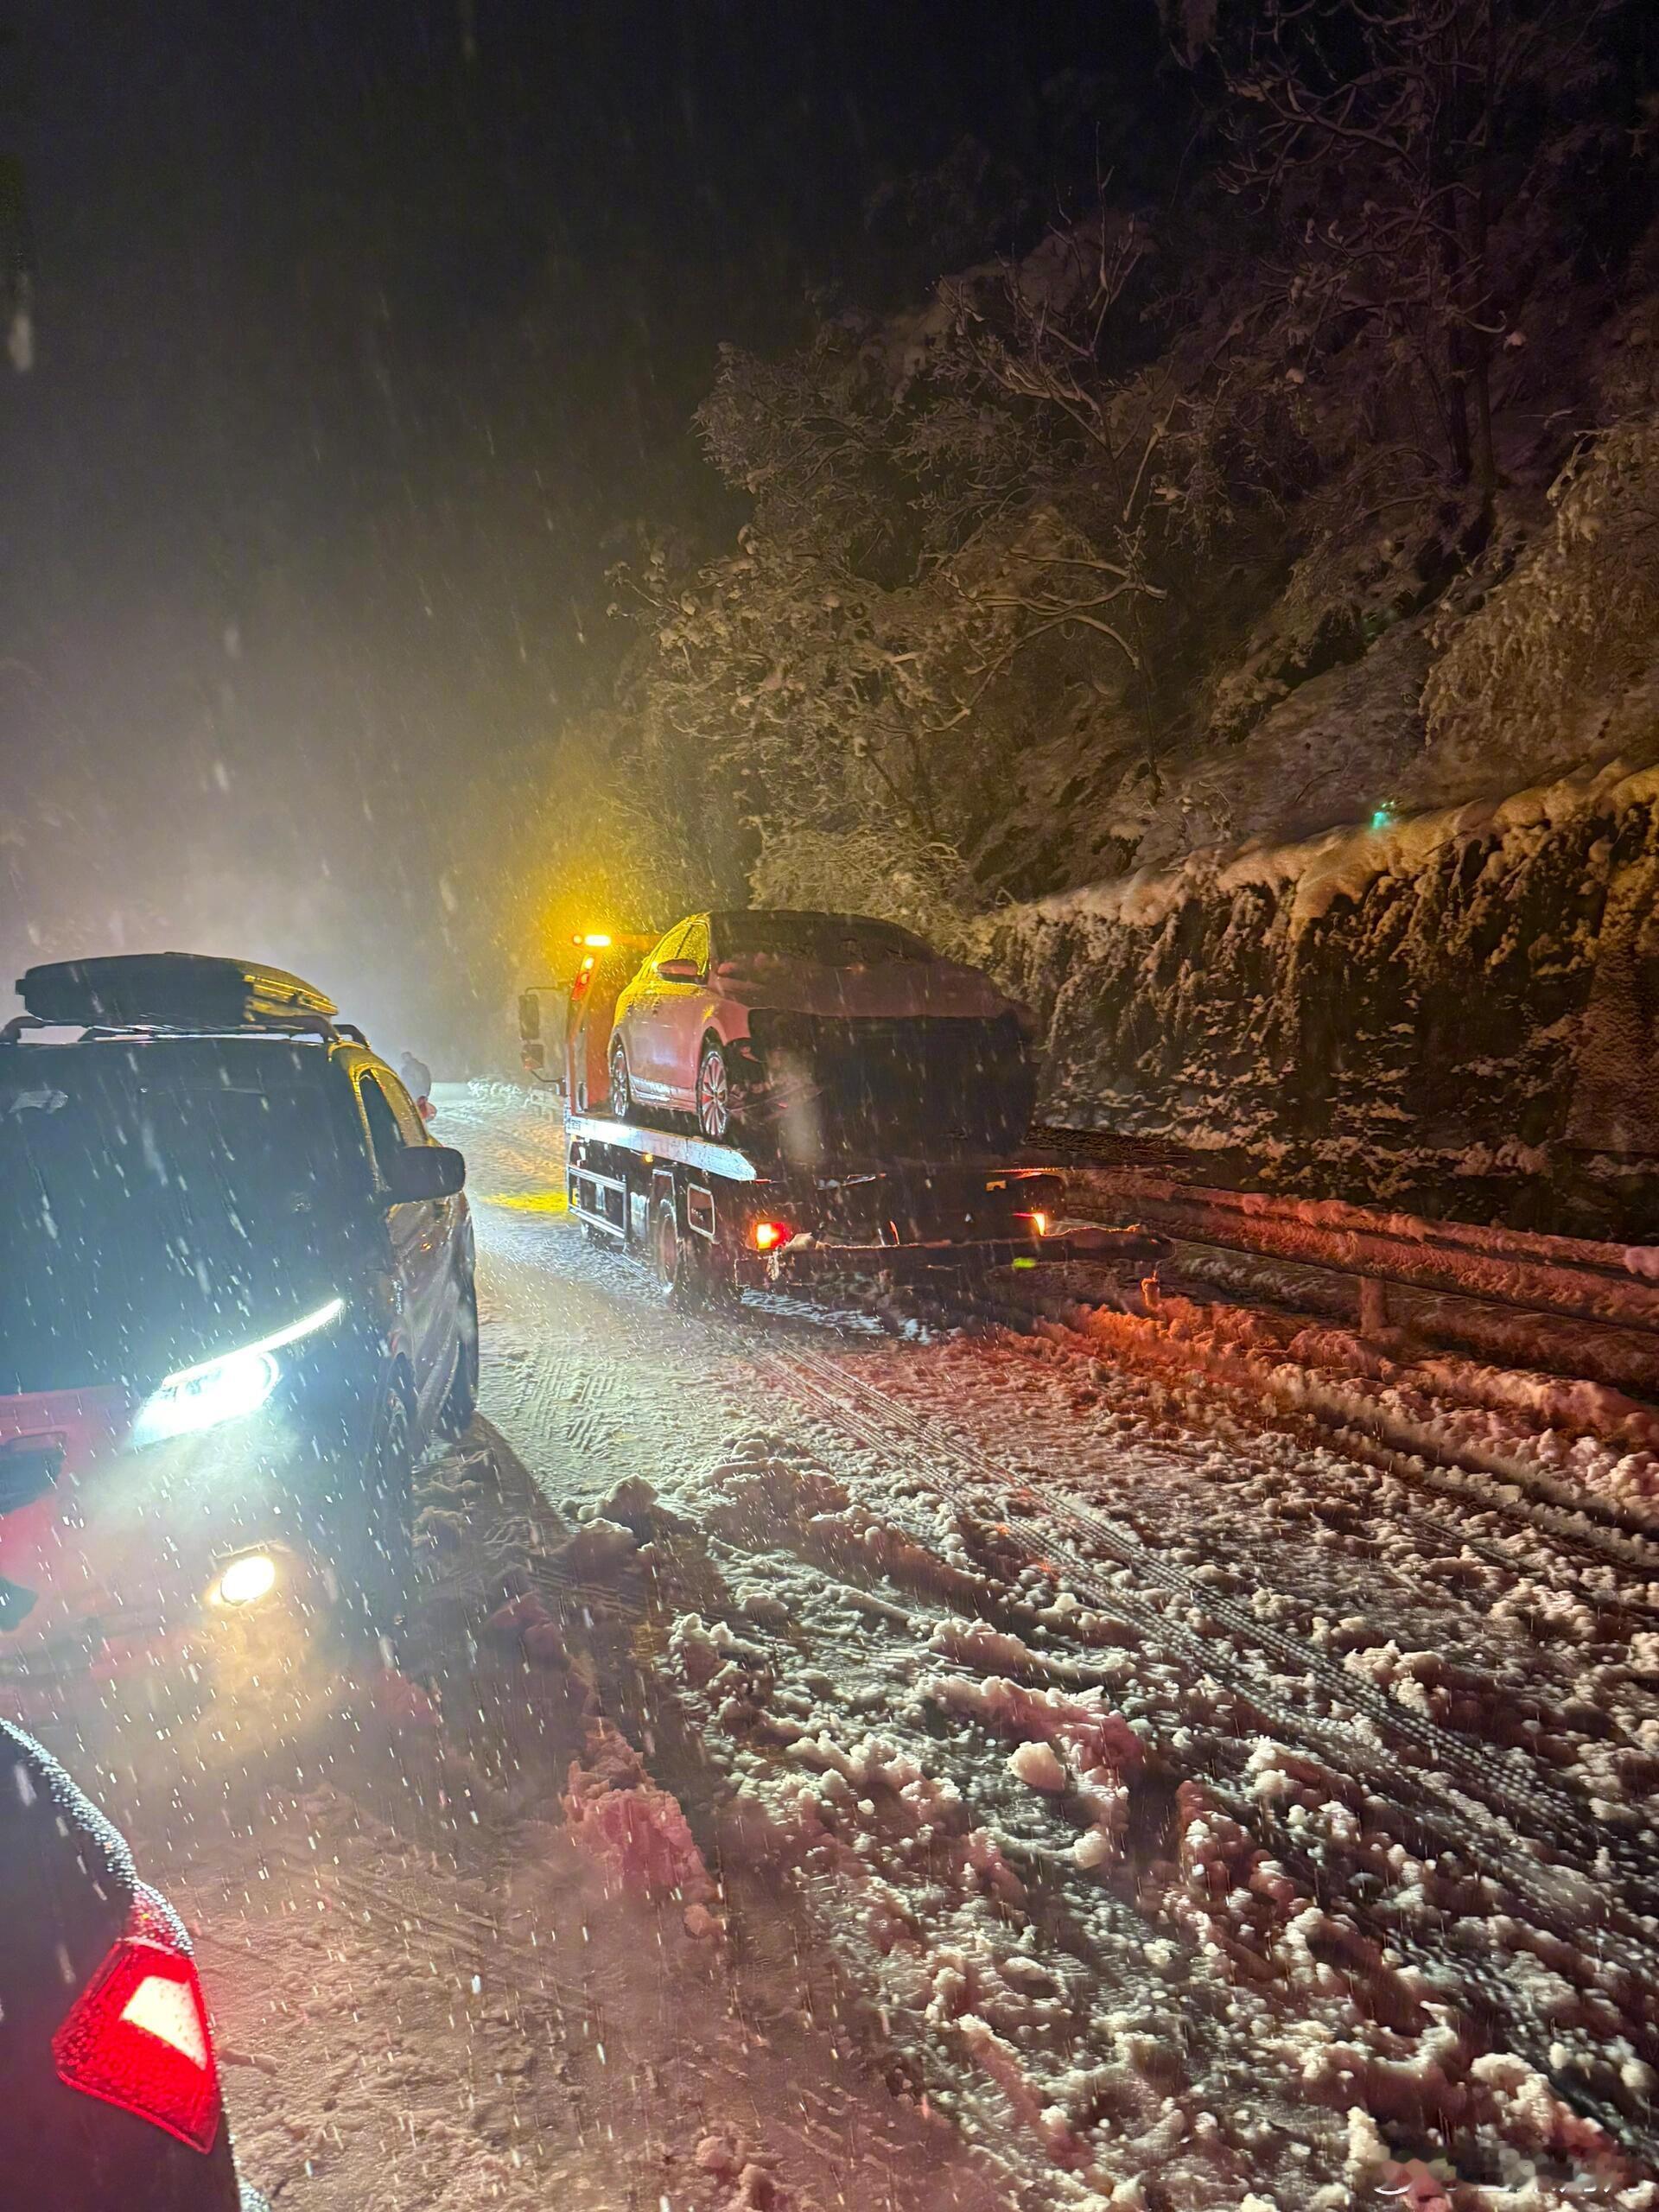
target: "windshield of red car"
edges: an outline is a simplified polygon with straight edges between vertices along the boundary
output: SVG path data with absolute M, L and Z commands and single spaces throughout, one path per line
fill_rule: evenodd
M 893 925 L 864 918 L 790 912 L 751 912 L 720 916 L 715 923 L 716 957 L 721 962 L 768 955 L 835 969 L 875 966 L 896 963 L 927 963 L 938 957 L 923 941 Z
M 140 1382 L 262 1333 L 333 1291 L 347 1172 L 327 1096 L 316 1083 L 200 1067 L 182 1081 L 169 1048 L 108 1045 L 63 1050 L 13 1048 L 0 1070 L 0 1394 L 81 1388 L 118 1380 Z

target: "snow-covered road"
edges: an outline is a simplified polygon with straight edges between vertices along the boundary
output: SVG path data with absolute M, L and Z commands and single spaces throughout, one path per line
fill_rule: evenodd
M 1632 2212 L 1656 2205 L 1654 2096 L 1659 2058 L 1659 1546 L 1643 1533 L 1653 1467 L 1643 1408 L 1305 1327 L 1283 1313 L 1141 1299 L 1096 1275 L 1020 1284 L 979 1325 L 750 1300 L 737 1315 L 676 1316 L 627 1260 L 585 1243 L 564 1213 L 556 1124 L 456 1090 L 442 1097 L 442 1135 L 467 1150 L 481 1252 L 486 1432 L 433 1480 L 423 1527 L 437 1578 L 420 1625 L 442 1729 L 335 1732 L 153 1827 L 215 1954 L 248 2166 L 288 2206 L 743 2206 L 1341 2208 L 1401 2198 L 1471 2212 L 1614 2201 Z

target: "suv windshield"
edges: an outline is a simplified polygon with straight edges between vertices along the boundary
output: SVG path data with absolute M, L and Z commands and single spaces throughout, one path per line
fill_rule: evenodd
M 107 1042 L 60 1048 L 15 1047 L 0 1058 L 0 1394 L 67 1389 L 123 1379 L 143 1387 L 168 1370 L 269 1332 L 338 1289 L 334 1254 L 347 1172 L 326 1090 L 289 1047 L 266 1047 L 263 1064 L 211 1063 L 188 1046 Z
M 800 912 L 736 912 L 715 918 L 718 957 L 723 960 L 768 954 L 834 969 L 933 961 L 937 957 L 923 941 L 895 925 L 868 918 Z

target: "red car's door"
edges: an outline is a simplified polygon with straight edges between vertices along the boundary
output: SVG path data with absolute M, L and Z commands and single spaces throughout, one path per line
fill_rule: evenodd
M 695 1109 L 695 1089 L 707 997 L 707 975 L 709 956 L 709 929 L 706 918 L 695 918 L 685 925 L 669 957 L 696 964 L 696 979 L 659 982 L 655 1021 L 663 1054 L 662 1078 L 668 1086 L 671 1103 L 689 1110 Z
M 660 1032 L 661 999 L 665 988 L 656 975 L 657 963 L 672 957 L 687 925 L 682 924 L 667 932 L 647 957 L 628 988 L 628 1001 L 618 1026 L 627 1057 L 631 1077 L 642 1097 L 651 1103 L 659 1100 L 664 1081 L 667 1057 Z

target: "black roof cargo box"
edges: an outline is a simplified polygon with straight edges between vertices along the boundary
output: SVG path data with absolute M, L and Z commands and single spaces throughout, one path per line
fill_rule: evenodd
M 338 1009 L 325 995 L 288 971 L 233 959 L 174 952 L 115 956 L 37 965 L 21 976 L 16 987 L 29 1013 L 48 1024 L 214 1031 L 298 1027 L 332 1020 Z

